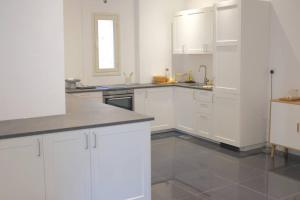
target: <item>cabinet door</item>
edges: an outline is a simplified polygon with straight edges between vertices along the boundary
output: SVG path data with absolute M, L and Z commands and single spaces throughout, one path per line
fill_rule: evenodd
M 92 155 L 92 186 L 93 184 L 92 193 L 92 200 L 128 200 L 132 199 L 141 200 L 151 200 L 150 189 L 150 128 L 148 122 L 146 126 L 142 124 L 138 125 L 127 125 L 105 128 L 101 128 L 93 130 Z M 142 129 L 138 127 L 142 125 Z
M 176 125 L 178 129 L 186 132 L 193 133 L 194 131 L 194 121 L 193 123 L 195 110 L 194 100 L 195 94 L 193 89 L 183 88 L 176 88 L 175 93 L 175 100 L 176 120 Z
M 197 13 L 189 14 L 186 18 L 185 29 L 186 33 L 186 37 L 185 38 L 186 44 L 185 53 L 188 54 L 197 54 L 212 53 L 213 36 L 214 24 L 214 16 L 212 10 L 204 10 Z
M 186 30 L 185 32 L 186 26 L 186 16 L 177 16 L 174 18 L 173 27 L 173 54 L 184 54 L 185 42 L 186 35 L 185 37 Z
M 239 110 L 240 105 L 238 97 L 234 95 L 227 95 L 221 94 L 223 95 L 215 95 L 214 102 L 214 139 L 220 142 L 235 146 L 239 146 Z
M 171 88 L 159 88 L 147 89 L 146 94 L 146 104 L 145 108 L 146 110 L 146 114 L 150 116 L 154 116 L 155 120 L 152 123 L 152 131 L 164 130 L 173 128 L 174 117 L 173 112 L 173 88 L 169 87 Z
M 201 137 L 207 138 L 211 138 L 211 132 L 212 122 L 211 115 L 203 113 L 196 113 L 195 116 L 195 134 Z
M 241 58 L 240 48 L 241 18 L 241 11 L 240 7 L 239 0 L 225 0 L 227 1 L 222 1 L 216 4 L 216 36 L 215 59 L 215 67 L 214 71 L 215 75 L 215 91 L 220 92 L 225 92 L 234 94 L 239 93 L 240 85 L 240 72 Z
M 81 130 L 48 135 L 44 137 L 45 161 L 47 193 L 47 199 L 52 200 L 66 200 L 70 199 L 75 200 L 90 200 L 90 153 L 88 141 L 88 131 L 83 131 Z
M 134 111 L 140 114 L 146 114 L 145 106 L 146 96 L 146 90 L 144 89 L 135 89 L 134 92 Z
M 241 9 L 240 0 L 224 0 L 222 1 L 217 3 L 216 6 L 216 38 L 217 42 L 221 42 L 238 41 L 240 37 L 241 29 Z
M 271 135 L 271 143 L 288 147 L 295 149 L 300 150 L 300 110 L 299 105 L 292 105 L 281 103 L 273 103 L 272 106 L 272 112 Z
M 87 99 L 93 100 L 97 100 L 97 101 L 102 103 L 103 101 L 103 93 L 101 92 L 84 92 L 82 93 L 74 93 L 68 94 L 68 95 L 77 97 Z
M 0 200 L 41 200 L 45 199 L 45 190 L 44 169 L 42 149 L 41 143 L 42 141 L 40 137 L 25 137 L 25 138 L 2 140 L 0 142 Z

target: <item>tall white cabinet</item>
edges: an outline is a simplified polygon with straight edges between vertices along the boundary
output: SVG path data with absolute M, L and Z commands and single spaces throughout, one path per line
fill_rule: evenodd
M 268 69 L 269 33 L 269 24 L 270 7 L 269 2 L 258 0 L 217 0 L 216 7 L 215 51 L 214 58 L 214 76 L 215 80 L 214 97 L 214 139 L 221 142 L 245 149 L 258 144 L 265 142 L 267 118 L 267 91 Z

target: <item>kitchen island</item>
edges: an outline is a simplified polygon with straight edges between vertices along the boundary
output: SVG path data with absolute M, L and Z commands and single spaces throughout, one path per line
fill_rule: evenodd
M 0 199 L 11 200 L 34 200 L 53 199 L 57 200 L 70 199 L 74 200 L 99 199 L 114 200 L 130 199 L 151 200 L 150 189 L 150 122 L 153 118 L 100 103 L 96 100 L 78 98 L 71 96 L 67 96 L 67 113 L 63 115 L 30 119 L 24 119 L 5 121 L 0 122 Z

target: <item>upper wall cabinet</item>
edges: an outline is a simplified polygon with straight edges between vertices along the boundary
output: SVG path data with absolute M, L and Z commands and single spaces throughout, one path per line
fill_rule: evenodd
M 216 22 L 215 61 L 215 65 L 218 66 L 214 69 L 215 77 L 215 87 L 217 91 L 224 91 L 234 93 L 239 93 L 240 87 L 240 60 L 241 52 L 240 54 L 241 32 L 241 2 L 233 0 L 225 0 L 227 1 L 222 1 L 216 4 Z
M 218 0 L 215 6 L 216 13 L 215 22 L 216 26 L 215 33 L 214 64 L 214 93 L 215 97 L 214 106 L 214 139 L 220 142 L 240 147 L 246 149 L 265 142 L 267 111 L 267 106 L 268 83 L 269 51 L 270 31 L 269 27 L 270 23 L 270 2 L 258 0 Z
M 214 23 L 214 11 L 212 7 L 208 7 L 210 8 L 206 8 L 194 10 L 189 10 L 180 12 L 175 16 L 173 26 L 173 54 L 208 54 L 212 53 L 213 49 Z

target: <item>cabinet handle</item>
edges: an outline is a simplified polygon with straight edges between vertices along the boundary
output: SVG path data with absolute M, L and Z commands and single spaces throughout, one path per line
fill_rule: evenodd
M 41 157 L 41 143 L 40 139 L 37 139 L 38 151 L 37 156 L 40 157 Z
M 199 116 L 203 119 L 208 119 L 208 117 L 203 115 Z
M 297 133 L 300 133 L 300 123 L 297 123 Z
M 85 149 L 88 150 L 89 148 L 89 141 L 88 134 L 85 134 L 85 138 L 86 144 Z
M 94 138 L 94 144 L 93 148 L 95 148 L 96 150 L 97 146 L 97 135 L 94 133 L 93 132 Z

